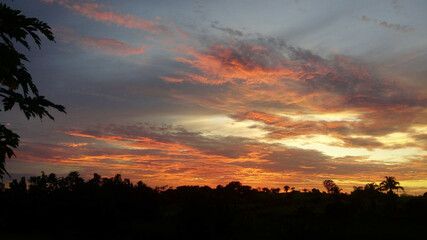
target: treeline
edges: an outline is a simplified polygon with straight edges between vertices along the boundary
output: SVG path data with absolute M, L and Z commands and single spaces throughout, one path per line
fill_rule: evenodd
M 28 185 L 24 178 L 12 181 L 8 188 L 0 182 L 0 238 L 5 239 L 195 239 L 302 239 L 325 236 L 331 238 L 366 237 L 394 238 L 409 239 L 424 235 L 427 224 L 427 194 L 420 196 L 396 195 L 393 191 L 402 189 L 394 177 L 388 177 L 378 185 L 371 183 L 355 188 L 351 194 L 343 194 L 338 186 L 331 180 L 324 180 L 325 192 L 317 189 L 298 191 L 288 186 L 284 186 L 285 193 L 280 193 L 280 189 L 276 188 L 255 189 L 235 181 L 223 186 L 213 188 L 206 186 L 182 186 L 174 188 L 162 187 L 152 188 L 140 181 L 134 184 L 128 179 L 123 179 L 118 173 L 115 177 L 104 178 L 97 174 L 87 181 L 80 177 L 79 172 L 72 172 L 64 177 L 58 177 L 54 174 L 29 177 Z

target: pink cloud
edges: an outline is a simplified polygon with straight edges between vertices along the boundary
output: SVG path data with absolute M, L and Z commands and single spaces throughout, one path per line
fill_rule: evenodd
M 133 47 L 128 43 L 126 43 L 111 39 L 99 39 L 91 38 L 85 37 L 87 38 L 82 39 L 82 44 L 90 48 L 100 50 L 105 54 L 109 55 L 122 56 L 127 56 L 140 54 L 144 52 L 146 48 L 142 47 Z
M 185 80 L 180 78 L 175 78 L 171 77 L 161 76 L 160 78 L 167 82 L 172 82 L 176 83 L 178 82 L 182 82 Z

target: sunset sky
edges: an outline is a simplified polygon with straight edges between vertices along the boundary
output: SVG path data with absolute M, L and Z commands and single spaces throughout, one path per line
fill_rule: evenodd
M 382 181 L 385 176 L 395 176 L 409 194 L 423 194 L 427 189 L 427 1 L 294 1 L 257 1 L 69 0 L 17 0 L 4 2 L 13 8 L 22 10 L 24 15 L 38 18 L 52 27 L 57 43 L 44 39 L 41 50 L 34 46 L 31 52 L 23 51 L 32 62 L 26 65 L 42 94 L 55 103 L 66 106 L 67 114 L 51 111 L 56 121 L 32 119 L 28 121 L 18 109 L 1 115 L 2 121 L 22 137 L 15 157 L 5 163 L 13 178 L 53 172 L 62 175 L 74 170 L 89 179 L 95 171 L 104 177 L 119 173 L 135 182 L 141 180 L 150 186 L 208 185 L 212 187 L 235 180 L 254 187 L 281 187 L 287 185 L 300 189 L 317 187 L 323 191 L 322 180 L 332 179 L 348 193 L 352 187 Z

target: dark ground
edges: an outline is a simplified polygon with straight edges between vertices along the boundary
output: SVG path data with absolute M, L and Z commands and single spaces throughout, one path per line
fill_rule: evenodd
M 159 188 L 153 189 L 140 182 L 134 185 L 118 176 L 111 178 L 101 178 L 97 175 L 86 183 L 77 175 L 69 175 L 63 178 L 50 175 L 30 178 L 30 185 L 27 189 L 24 181 L 11 182 L 10 188 L 0 190 L 0 239 L 7 239 L 313 239 L 323 237 L 338 239 L 421 239 L 426 235 L 427 219 L 427 196 L 400 196 L 382 193 L 378 191 L 356 190 L 350 194 L 326 194 L 315 189 L 306 193 L 301 192 L 279 193 L 274 189 L 259 190 L 233 182 L 224 187 L 220 186 L 216 188 L 193 186 L 184 186 L 173 189 Z

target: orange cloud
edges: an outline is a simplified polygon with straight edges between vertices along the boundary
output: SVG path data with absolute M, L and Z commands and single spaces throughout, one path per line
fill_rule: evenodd
M 76 148 L 88 145 L 88 143 L 60 143 L 59 145 L 71 147 Z
M 172 76 L 159 77 L 170 83 L 187 82 L 197 85 L 202 84 L 210 91 L 192 92 L 187 93 L 184 89 L 174 89 L 171 95 L 184 101 L 224 112 L 236 119 L 246 119 L 266 123 L 269 137 L 278 138 L 311 134 L 330 134 L 342 140 L 344 145 L 372 148 L 385 147 L 371 139 L 367 141 L 368 137 L 385 135 L 398 131 L 406 131 L 416 124 L 426 124 L 425 115 L 426 98 L 416 90 L 396 84 L 390 80 L 378 79 L 374 73 L 358 60 L 339 55 L 328 58 L 320 57 L 308 51 L 290 46 L 277 38 L 261 38 L 255 39 L 236 38 L 210 41 L 204 40 L 205 47 L 181 47 L 173 50 L 180 54 L 175 60 L 188 66 L 188 69 L 182 68 Z M 344 111 L 358 112 L 358 121 L 295 121 L 273 114 L 277 112 L 294 115 L 343 112 Z M 344 138 L 349 134 L 359 135 L 366 138 Z
M 318 111 L 341 111 L 346 108 L 365 110 L 393 107 L 394 98 L 401 98 L 403 104 L 420 104 L 420 100 L 405 99 L 397 87 L 373 78 L 364 65 L 351 58 L 339 56 L 329 59 L 325 59 L 303 50 L 294 48 L 282 43 L 274 43 L 274 41 L 254 40 L 235 40 L 222 43 L 209 43 L 205 50 L 192 47 L 181 46 L 179 50 L 174 49 L 182 55 L 174 59 L 178 62 L 186 64 L 191 68 L 187 71 L 181 70 L 175 72 L 175 76 L 161 76 L 162 79 L 168 82 L 189 82 L 195 84 L 220 85 L 228 84 L 231 99 L 226 96 L 222 96 L 225 101 L 233 103 L 237 101 L 246 103 L 257 101 L 272 101 L 279 102 L 284 105 L 295 104 L 302 108 Z M 192 99 L 192 101 L 202 101 L 199 99 Z
M 249 119 L 247 120 L 260 121 L 271 125 L 280 124 L 285 121 L 289 121 L 289 118 L 283 117 L 277 115 L 260 112 L 252 111 L 239 114 L 238 114 L 231 116 L 236 119 L 242 120 Z
M 185 154 L 185 152 L 190 151 L 195 151 L 191 147 L 176 143 L 170 142 L 161 142 L 151 138 L 143 137 L 133 138 L 120 136 L 102 135 L 96 135 L 88 134 L 83 132 L 75 131 L 69 131 L 65 133 L 71 136 L 75 136 L 95 139 L 98 140 L 110 142 L 116 142 L 121 143 L 122 146 L 129 147 L 142 148 L 162 150 L 167 150 L 168 152 Z
M 177 132 L 173 133 L 164 132 L 161 136 L 157 134 L 156 138 L 173 136 L 177 142 L 169 142 L 165 140 L 153 139 L 154 136 L 131 137 L 130 132 L 124 132 L 120 135 L 113 134 L 116 128 L 121 131 L 130 126 L 114 128 L 106 128 L 101 131 L 95 130 L 75 130 L 67 132 L 71 137 L 99 140 L 76 151 L 73 146 L 35 143 L 23 145 L 17 153 L 21 161 L 27 161 L 57 165 L 76 166 L 84 176 L 89 177 L 94 171 L 103 175 L 112 175 L 119 173 L 134 180 L 142 180 L 151 185 L 175 185 L 202 184 L 214 187 L 219 184 L 225 184 L 233 180 L 238 180 L 255 187 L 259 186 L 280 187 L 285 183 L 301 188 L 308 187 L 321 187 L 321 182 L 325 179 L 342 179 L 347 184 L 341 186 L 348 191 L 360 181 L 380 179 L 383 175 L 392 174 L 402 180 L 416 179 L 426 174 L 422 172 L 423 160 L 418 158 L 399 164 L 390 165 L 372 161 L 368 163 L 359 157 L 331 158 L 315 150 L 307 150 L 257 142 L 253 141 L 247 143 L 248 139 L 241 139 L 231 146 L 236 149 L 247 148 L 249 153 L 232 157 L 221 156 L 221 149 L 216 146 L 225 139 L 217 139 L 218 143 L 194 133 Z M 209 145 L 215 145 L 214 151 L 210 153 L 202 143 L 207 141 Z M 190 142 L 200 143 L 196 146 L 188 146 Z M 142 134 L 145 130 L 141 132 L 136 131 L 136 135 Z M 146 135 L 154 134 L 146 131 Z M 134 132 L 134 127 L 128 130 Z
M 183 79 L 195 83 L 213 84 L 236 83 L 258 84 L 263 83 L 272 84 L 282 78 L 297 79 L 303 72 L 296 66 L 290 66 L 287 68 L 282 67 L 282 64 L 285 64 L 285 59 L 281 59 L 278 63 L 274 61 L 279 60 L 271 57 L 265 47 L 247 44 L 241 44 L 237 46 L 229 47 L 223 44 L 212 44 L 205 52 L 196 51 L 194 48 L 187 48 L 182 51 L 190 57 L 178 57 L 174 60 L 190 65 L 193 69 L 197 69 L 200 73 L 197 74 L 185 72 L 175 72 Z M 262 64 L 268 62 L 270 64 Z

